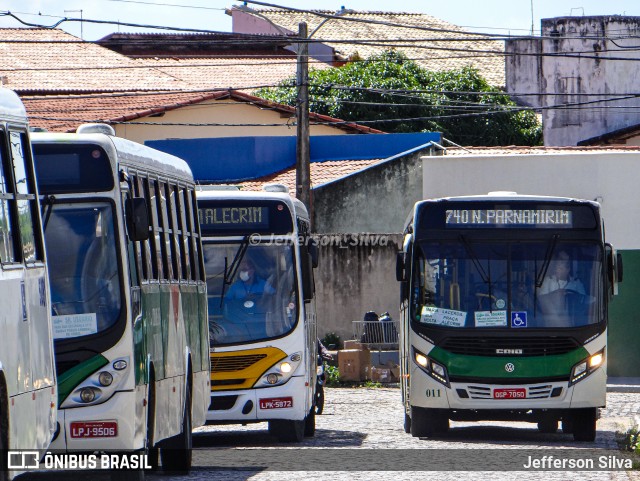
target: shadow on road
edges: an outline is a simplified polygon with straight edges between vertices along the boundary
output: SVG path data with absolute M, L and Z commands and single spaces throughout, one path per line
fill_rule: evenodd
M 300 443 L 279 443 L 274 436 L 269 435 L 267 429 L 258 431 L 254 430 L 228 430 L 212 431 L 193 433 L 193 448 L 232 447 L 360 447 L 367 434 L 358 432 L 324 429 L 316 429 L 315 436 L 310 438 L 306 438 Z

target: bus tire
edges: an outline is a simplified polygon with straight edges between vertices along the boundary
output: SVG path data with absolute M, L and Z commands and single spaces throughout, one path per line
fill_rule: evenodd
M 564 414 L 561 423 L 562 431 L 565 434 L 572 434 L 573 432 L 573 419 L 571 415 L 568 415 Z
M 149 466 L 151 466 L 150 471 L 156 471 L 159 467 L 159 449 L 154 443 L 153 435 L 155 424 L 155 394 L 153 369 L 151 367 L 151 372 L 149 382 L 147 417 L 147 433 L 146 446 L 145 448 Z
M 304 437 L 314 437 L 316 428 L 315 417 L 316 412 L 314 408 L 312 407 L 309 413 L 305 419 L 305 424 Z
M 543 433 L 552 434 L 558 432 L 558 419 L 545 418 L 538 421 L 537 426 L 539 431 Z
M 187 391 L 184 408 L 183 420 L 181 433 L 163 442 L 160 452 L 162 467 L 164 471 L 186 474 L 190 471 L 192 462 L 192 436 L 191 413 L 191 389 L 189 385 Z
M 573 414 L 573 435 L 575 441 L 592 442 L 595 440 L 596 434 L 596 430 L 597 412 L 596 408 L 576 409 Z
M 281 442 L 301 442 L 304 438 L 306 420 L 302 420 L 273 420 L 268 422 L 269 430 L 269 434 L 276 437 Z
M 423 408 L 412 406 L 411 409 L 411 423 L 410 430 L 413 437 L 431 437 L 443 434 L 449 429 L 449 420 L 441 410 Z
M 411 434 L 411 427 L 412 423 L 411 418 L 405 411 L 404 416 L 404 432 L 408 434 Z

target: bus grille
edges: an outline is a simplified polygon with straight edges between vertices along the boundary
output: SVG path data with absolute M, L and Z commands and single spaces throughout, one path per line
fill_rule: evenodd
M 533 356 L 543 356 L 564 354 L 574 350 L 580 346 L 573 338 L 565 337 L 551 337 L 523 338 L 518 336 L 509 338 L 495 337 L 458 337 L 445 339 L 439 347 L 454 354 L 494 357 L 503 355 L 528 357 Z M 508 351 L 500 354 L 499 350 Z
M 551 397 L 557 397 L 561 391 L 553 390 L 553 385 L 541 385 L 537 386 L 531 386 L 527 388 L 526 399 L 543 399 Z M 468 385 L 466 390 L 470 399 L 492 399 L 492 390 L 490 386 L 482 385 Z M 458 390 L 459 395 L 461 390 Z
M 210 361 L 212 372 L 231 372 L 240 371 L 248 368 L 266 357 L 266 354 L 256 354 L 252 355 L 228 356 L 212 357 Z

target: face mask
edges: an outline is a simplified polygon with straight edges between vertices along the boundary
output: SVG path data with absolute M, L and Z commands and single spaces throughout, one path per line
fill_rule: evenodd
M 245 282 L 250 279 L 249 272 L 247 271 L 241 271 L 239 275 L 240 279 Z

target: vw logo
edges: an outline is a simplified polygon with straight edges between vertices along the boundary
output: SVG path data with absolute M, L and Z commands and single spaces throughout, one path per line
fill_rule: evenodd
M 515 367 L 513 363 L 507 363 L 505 366 L 505 371 L 510 373 L 514 371 L 515 369 Z

